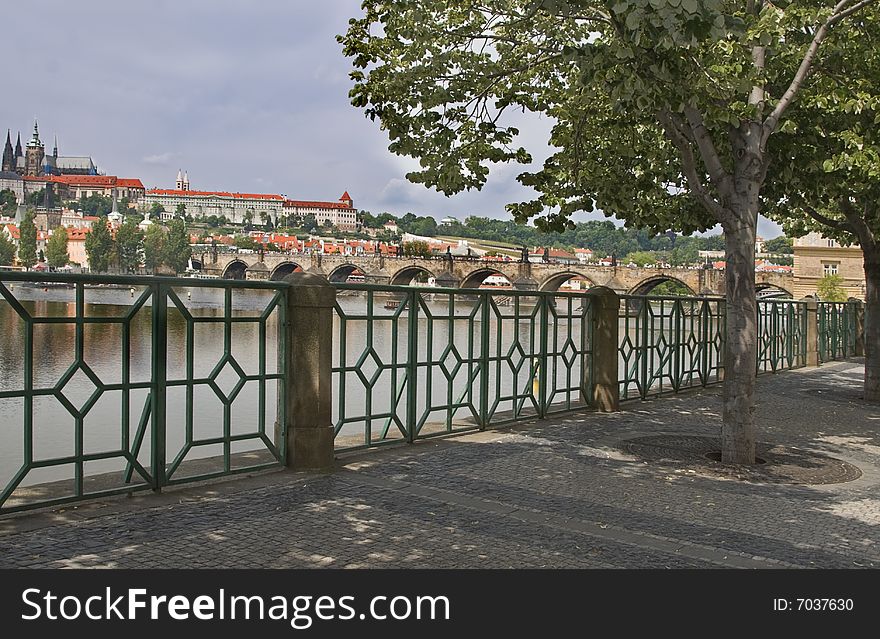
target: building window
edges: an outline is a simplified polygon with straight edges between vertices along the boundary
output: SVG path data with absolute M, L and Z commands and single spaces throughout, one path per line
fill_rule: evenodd
M 838 271 L 839 263 L 835 262 L 831 263 L 823 263 L 823 275 L 826 276 L 833 275 L 837 275 Z

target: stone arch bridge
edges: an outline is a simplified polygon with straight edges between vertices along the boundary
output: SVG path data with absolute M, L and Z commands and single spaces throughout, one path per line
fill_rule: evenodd
M 724 272 L 711 269 L 689 268 L 633 268 L 621 266 L 611 267 L 583 264 L 537 263 L 440 257 L 436 258 L 412 258 L 377 255 L 265 254 L 220 253 L 216 254 L 207 253 L 193 258 L 194 266 L 206 273 L 229 279 L 278 280 L 295 271 L 303 271 L 325 276 L 330 282 L 345 282 L 352 273 L 363 273 L 365 283 L 407 285 L 417 278 L 433 277 L 438 286 L 457 288 L 478 288 L 489 275 L 501 275 L 508 279 L 516 289 L 553 291 L 574 276 L 589 281 L 591 286 L 604 286 L 623 294 L 646 294 L 662 282 L 673 281 L 684 285 L 695 295 L 723 295 L 725 291 Z M 776 290 L 790 294 L 792 290 L 793 276 L 788 274 L 758 272 L 756 276 L 757 289 Z

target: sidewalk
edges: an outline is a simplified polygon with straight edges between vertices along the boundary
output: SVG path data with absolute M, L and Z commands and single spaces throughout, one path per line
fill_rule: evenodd
M 624 410 L 614 414 L 586 413 L 499 430 L 340 457 L 340 471 L 322 476 L 280 472 L 140 496 L 83 503 L 76 508 L 0 517 L 0 567 L 285 568 L 313 567 L 532 568 L 880 567 L 880 409 L 858 401 L 863 368 L 860 363 L 849 362 L 759 377 L 757 403 L 759 441 L 821 452 L 858 466 L 862 477 L 846 483 L 815 485 L 768 484 L 713 478 L 679 467 L 643 461 L 621 451 L 620 442 L 631 437 L 664 433 L 717 436 L 720 426 L 720 388 L 624 404 Z

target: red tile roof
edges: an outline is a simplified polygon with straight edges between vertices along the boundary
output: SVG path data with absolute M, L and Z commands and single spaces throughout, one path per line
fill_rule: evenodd
M 284 201 L 283 196 L 272 194 L 257 194 L 245 193 L 223 192 L 197 191 L 188 190 L 188 191 L 172 189 L 152 189 L 146 192 L 150 195 L 187 196 L 209 196 L 228 197 L 238 199 L 266 199 L 278 201 Z
M 83 228 L 67 227 L 68 241 L 84 241 L 86 237 L 91 230 L 87 228 Z
M 138 179 L 134 178 L 119 178 L 116 176 L 94 176 L 64 175 L 58 176 L 51 175 L 42 177 L 30 176 L 25 176 L 24 180 L 43 182 L 49 182 L 63 184 L 70 186 L 89 186 L 109 188 L 116 187 L 144 189 L 142 182 Z
M 286 200 L 284 202 L 284 207 L 291 208 L 315 208 L 334 209 L 355 210 L 344 203 L 340 202 L 307 201 L 306 201 Z

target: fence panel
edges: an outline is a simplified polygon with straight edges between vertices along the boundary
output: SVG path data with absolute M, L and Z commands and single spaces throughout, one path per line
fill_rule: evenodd
M 160 488 L 167 485 L 282 464 L 285 447 L 266 431 L 284 419 L 284 361 L 283 334 L 286 285 L 279 284 L 163 278 L 4 272 L 0 275 L 0 316 L 8 332 L 0 347 L 4 374 L 0 380 L 0 512 L 66 503 L 89 497 Z M 199 364 L 207 362 L 210 346 L 219 346 L 219 359 L 208 362 L 209 369 L 199 374 Z M 247 300 L 245 305 L 232 303 L 240 294 Z M 204 426 L 215 429 L 210 435 L 198 431 Z M 251 332 L 244 340 L 242 330 Z

